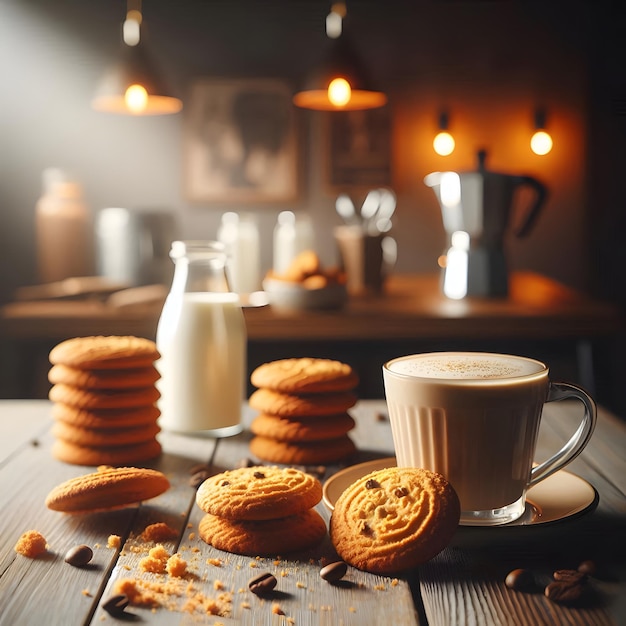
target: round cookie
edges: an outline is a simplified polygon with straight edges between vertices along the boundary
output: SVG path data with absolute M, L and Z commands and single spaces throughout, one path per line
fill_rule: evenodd
M 344 561 L 359 569 L 380 574 L 390 574 L 410 569 L 431 559 L 448 545 L 458 525 L 460 517 L 460 506 L 458 496 L 452 487 L 442 475 L 425 469 L 393 467 L 375 471 L 357 480 L 345 490 L 337 500 L 330 521 L 330 538 L 337 552 Z
M 117 389 L 128 389 L 146 387 L 154 384 L 159 379 L 160 374 L 156 367 L 152 365 L 147 367 L 137 368 L 96 370 L 81 369 L 61 364 L 57 364 L 52 366 L 48 373 L 48 381 L 53 384 L 63 384 L 84 389 Z
M 206 513 L 235 520 L 266 520 L 298 514 L 313 507 L 322 499 L 322 485 L 315 477 L 294 468 L 262 467 L 264 466 L 240 468 L 223 472 L 207 479 L 199 487 L 196 496 L 197 505 Z
M 198 528 L 200 539 L 218 549 L 237 554 L 252 556 L 273 556 L 310 549 L 322 541 L 327 532 L 324 520 L 316 510 L 310 509 L 299 514 L 283 518 L 260 521 L 237 521 L 208 514 L 201 519 Z
M 261 414 L 254 418 L 250 426 L 253 434 L 266 437 L 280 441 L 297 442 L 318 441 L 336 438 L 347 433 L 355 427 L 355 420 L 347 413 L 337 415 L 305 418 L 301 420 L 265 414 Z
M 169 489 L 170 483 L 164 474 L 155 470 L 131 467 L 115 468 L 102 468 L 96 472 L 70 479 L 51 490 L 45 500 L 46 506 L 52 510 L 71 513 L 80 513 L 119 508 L 140 502 L 157 496 Z
M 161 411 L 154 405 L 150 405 L 124 409 L 82 409 L 61 403 L 53 403 L 52 408 L 52 417 L 56 420 L 81 428 L 95 430 L 106 430 L 124 428 L 129 428 L 156 423 Z
M 161 430 L 156 423 L 138 427 L 101 430 L 94 430 L 73 426 L 62 421 L 58 421 L 53 424 L 52 431 L 53 436 L 64 441 L 82 446 L 94 448 L 121 446 L 146 442 L 154 438 Z
M 261 365 L 252 372 L 250 380 L 254 386 L 287 393 L 316 393 L 348 391 L 356 387 L 359 378 L 349 365 L 335 360 L 311 358 L 292 358 L 269 362 Z
M 119 466 L 142 463 L 155 458 L 160 455 L 162 449 L 160 443 L 155 439 L 138 444 L 100 448 L 94 448 L 75 444 L 58 439 L 52 444 L 52 456 L 58 460 L 67 463 L 76 465 L 95 466 L 104 465 Z
M 154 363 L 160 356 L 155 343 L 149 339 L 131 336 L 98 336 L 78 337 L 66 340 L 56 345 L 49 354 L 49 359 L 52 364 L 62 364 L 81 369 L 99 369 L 147 367 Z
M 256 436 L 251 439 L 249 446 L 251 454 L 264 461 L 283 464 L 307 465 L 329 463 L 339 461 L 353 454 L 356 450 L 356 446 L 346 434 L 337 438 L 315 442 L 304 442 L 300 443 L 280 441 L 266 437 Z
M 357 398 L 353 392 L 332 392 L 334 393 L 300 395 L 283 393 L 268 389 L 262 388 L 253 392 L 249 399 L 249 406 L 263 413 L 285 417 L 312 417 L 339 414 L 345 412 L 356 404 Z
M 49 397 L 50 401 L 86 409 L 97 409 L 128 408 L 145 406 L 153 404 L 159 399 L 160 394 L 154 385 L 135 389 L 111 390 L 98 390 L 94 391 L 57 383 L 49 389 Z

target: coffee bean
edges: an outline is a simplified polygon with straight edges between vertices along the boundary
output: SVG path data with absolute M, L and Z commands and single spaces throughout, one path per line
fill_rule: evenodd
M 596 572 L 596 563 L 590 560 L 587 560 L 580 563 L 577 569 L 577 571 L 587 575 L 593 576 Z
M 572 584 L 583 583 L 586 579 L 586 574 L 576 570 L 566 569 L 557 570 L 553 573 L 553 577 L 555 581 L 566 582 Z
M 368 479 L 365 485 L 366 489 L 372 489 L 380 487 L 380 485 L 376 480 L 372 479 Z
M 521 591 L 530 589 L 535 585 L 534 577 L 531 571 L 526 569 L 519 568 L 510 572 L 506 577 L 505 582 L 506 586 L 512 589 Z
M 561 604 L 570 604 L 575 602 L 580 599 L 584 591 L 583 585 L 579 583 L 571 583 L 560 581 L 556 581 L 551 583 L 545 588 L 544 595 L 552 601 Z
M 320 571 L 320 575 L 322 579 L 326 581 L 331 583 L 336 582 L 342 579 L 345 575 L 347 571 L 347 564 L 342 561 L 337 561 L 324 566 Z
M 93 556 L 93 551 L 88 545 L 77 545 L 68 550 L 65 556 L 65 562 L 73 566 L 80 567 L 87 565 L 91 560 Z
M 126 608 L 129 604 L 129 598 L 124 594 L 119 594 L 112 596 L 102 604 L 102 608 L 108 613 L 112 616 L 121 616 L 124 612 Z
M 208 469 L 201 469 L 195 473 L 190 477 L 189 482 L 190 486 L 196 489 L 207 479 L 212 475 L 211 471 Z
M 256 595 L 262 595 L 270 593 L 277 585 L 277 580 L 274 575 L 268 572 L 265 572 L 251 579 L 248 584 L 249 590 Z

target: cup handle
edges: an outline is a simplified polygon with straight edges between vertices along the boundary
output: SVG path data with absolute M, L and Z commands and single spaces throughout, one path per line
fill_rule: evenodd
M 581 388 L 571 384 L 550 382 L 546 402 L 558 401 L 570 398 L 578 399 L 584 405 L 584 416 L 576 431 L 566 444 L 554 455 L 531 470 L 531 476 L 528 486 L 530 487 L 545 479 L 571 462 L 580 454 L 589 441 L 594 430 L 597 418 L 596 405 L 590 396 Z

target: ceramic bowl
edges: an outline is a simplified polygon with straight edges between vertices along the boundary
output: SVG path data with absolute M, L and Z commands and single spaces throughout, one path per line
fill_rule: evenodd
M 347 299 L 347 292 L 345 284 L 332 283 L 324 287 L 315 289 L 307 288 L 297 283 L 270 278 L 266 278 L 262 283 L 269 303 L 274 308 L 288 311 L 315 310 L 330 310 L 342 308 Z

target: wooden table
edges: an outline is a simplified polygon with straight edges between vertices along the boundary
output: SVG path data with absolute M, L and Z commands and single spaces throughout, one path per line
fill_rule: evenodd
M 549 278 L 529 272 L 512 273 L 509 298 L 451 300 L 442 295 L 438 275 L 392 275 L 383 294 L 351 298 L 341 311 L 313 311 L 292 313 L 277 311 L 270 306 L 245 308 L 249 345 L 249 369 L 268 360 L 299 355 L 344 359 L 357 369 L 363 382 L 359 391 L 364 398 L 382 396 L 380 365 L 389 358 L 412 352 L 447 349 L 463 349 L 513 352 L 549 361 L 553 368 L 556 364 L 556 354 L 577 365 L 576 371 L 559 373 L 560 378 L 573 378 L 593 392 L 595 380 L 592 342 L 605 340 L 624 330 L 623 315 L 615 306 L 588 297 Z M 47 367 L 47 354 L 54 344 L 70 337 L 103 334 L 130 334 L 154 338 L 161 307 L 160 302 L 115 308 L 96 298 L 89 300 L 26 301 L 10 303 L 0 309 L 0 348 L 12 353 L 6 359 L 15 376 L 8 386 L 21 395 L 3 397 L 44 397 L 43 391 L 37 393 L 27 387 L 33 369 Z
M 438 339 L 464 338 L 487 339 L 516 337 L 521 339 L 562 338 L 573 339 L 608 335 L 623 327 L 620 312 L 611 304 L 595 300 L 544 276 L 528 272 L 512 273 L 509 298 L 468 298 L 461 300 L 451 300 L 442 295 L 439 284 L 440 278 L 435 274 L 391 276 L 383 294 L 352 297 L 341 311 L 278 312 L 271 307 L 249 307 L 244 310 L 250 340 L 256 342 L 296 341 L 344 341 Z M 100 334 L 135 334 L 154 339 L 161 303 L 120 307 L 113 307 L 98 299 L 85 300 L 23 301 L 7 304 L 0 310 L 1 334 L 14 339 L 47 339 L 57 341 L 74 336 Z
M 225 592 L 232 595 L 232 612 L 227 618 L 180 611 L 184 599 L 174 598 L 174 607 L 152 609 L 130 608 L 133 617 L 124 621 L 155 624 L 356 625 L 540 625 L 562 624 L 600 626 L 623 623 L 626 612 L 626 562 L 623 537 L 626 526 L 626 475 L 624 464 L 626 425 L 611 414 L 600 409 L 598 427 L 586 451 L 570 466 L 572 472 L 592 483 L 599 495 L 598 507 L 580 516 L 549 525 L 487 529 L 460 527 L 450 546 L 434 559 L 403 578 L 370 575 L 350 568 L 342 585 L 332 586 L 319 578 L 320 559 L 334 557 L 328 539 L 321 547 L 294 560 L 241 557 L 217 551 L 196 538 L 197 525 L 202 513 L 194 502 L 195 490 L 188 484 L 190 467 L 213 458 L 215 470 L 231 468 L 248 455 L 249 432 L 220 441 L 160 433 L 164 453 L 155 466 L 167 474 L 173 486 L 168 492 L 135 508 L 83 516 L 68 516 L 45 509 L 44 500 L 52 486 L 92 469 L 63 464 L 51 458 L 50 403 L 46 401 L 1 401 L 0 414 L 0 626 L 25 626 L 116 623 L 101 607 L 119 577 L 159 577 L 138 572 L 138 562 L 145 554 L 146 546 L 139 536 L 147 524 L 163 520 L 179 531 L 179 538 L 164 545 L 170 553 L 178 550 L 189 563 L 191 586 L 211 598 Z M 512 592 L 503 582 L 508 570 L 528 566 L 544 584 L 554 569 L 575 566 L 583 559 L 595 559 L 599 572 L 590 582 L 591 597 L 575 609 L 555 604 L 539 593 Z M 383 401 L 361 401 L 352 412 L 358 424 L 352 435 L 360 451 L 356 461 L 389 455 L 392 451 L 389 422 L 379 417 L 386 409 Z M 540 436 L 539 457 L 544 458 L 571 433 L 578 416 L 574 405 L 553 403 L 547 406 Z M 15 554 L 13 547 L 22 532 L 31 529 L 39 530 L 49 542 L 48 555 L 32 560 Z M 264 570 L 274 573 L 279 581 L 275 597 L 262 601 L 247 590 L 247 580 Z M 67 549 L 82 542 L 95 548 L 92 564 L 84 568 L 71 567 L 62 559 Z M 122 551 L 106 546 L 110 534 L 122 536 Z M 278 603 L 285 616 L 272 613 L 272 604 Z M 321 502 L 317 509 L 328 519 L 328 512 Z M 328 466 L 326 477 L 339 468 Z M 253 414 L 245 408 L 246 424 Z

